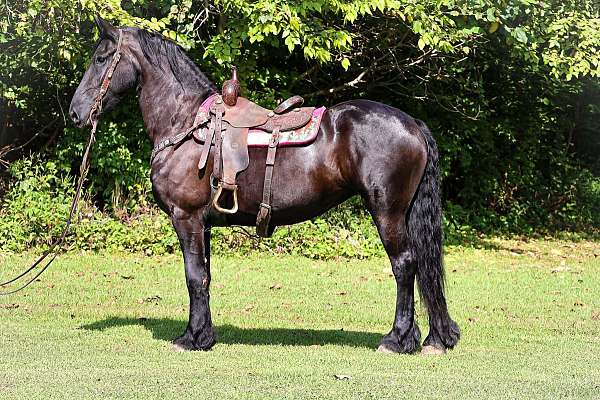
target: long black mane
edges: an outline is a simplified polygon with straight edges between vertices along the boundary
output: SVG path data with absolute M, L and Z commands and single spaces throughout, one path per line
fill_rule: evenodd
M 163 70 L 168 67 L 177 81 L 185 91 L 201 93 L 210 93 L 218 91 L 215 85 L 186 54 L 185 52 L 178 44 L 158 33 L 138 28 L 132 28 L 138 39 L 142 51 L 147 60 L 153 65 Z

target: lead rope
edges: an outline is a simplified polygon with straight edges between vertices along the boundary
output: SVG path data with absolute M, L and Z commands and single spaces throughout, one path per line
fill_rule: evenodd
M 51 264 L 58 255 L 55 251 L 64 241 L 68 233 L 81 196 L 84 181 L 89 170 L 91 149 L 95 139 L 95 135 L 97 124 L 97 120 L 92 121 L 92 128 L 80 168 L 80 174 L 75 195 L 71 204 L 69 215 L 67 219 L 66 224 L 60 236 L 37 260 L 32 266 L 11 280 L 1 283 L 0 286 L 5 286 L 14 282 L 25 276 L 44 261 L 48 256 L 52 255 L 48 262 L 30 279 L 23 285 L 16 289 L 4 292 L 0 292 L 0 296 L 4 296 L 12 294 L 24 289 L 36 280 Z
M 65 226 L 59 238 L 51 244 L 49 248 L 26 270 L 17 276 L 5 282 L 0 283 L 0 287 L 3 287 L 19 280 L 27 275 L 51 255 L 51 257 L 37 273 L 24 284 L 16 289 L 4 292 L 0 292 L 0 296 L 6 296 L 23 290 L 35 281 L 52 263 L 58 255 L 58 251 L 54 251 L 62 245 L 68 233 L 80 199 L 85 179 L 89 170 L 90 162 L 91 149 L 95 140 L 96 129 L 97 131 L 98 116 L 102 108 L 102 101 L 109 87 L 112 76 L 121 56 L 122 36 L 121 30 L 119 36 L 116 50 L 111 63 L 103 79 L 94 103 L 91 108 L 88 119 L 92 126 L 80 168 L 80 174 L 76 190 Z

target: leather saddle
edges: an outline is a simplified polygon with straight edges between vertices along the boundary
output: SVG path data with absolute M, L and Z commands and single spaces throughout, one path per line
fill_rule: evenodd
M 200 170 L 205 168 L 211 146 L 215 146 L 214 156 L 213 177 L 217 184 L 214 188 L 212 205 L 216 211 L 226 214 L 235 214 L 238 210 L 236 177 L 238 173 L 245 170 L 249 165 L 248 142 L 249 129 L 262 130 L 271 134 L 267 155 L 263 196 L 257 217 L 257 234 L 261 236 L 271 236 L 274 227 L 269 227 L 271 211 L 272 176 L 280 132 L 298 129 L 308 124 L 312 118 L 314 107 L 299 107 L 304 103 L 301 96 L 293 96 L 280 104 L 273 110 L 269 110 L 241 96 L 241 89 L 237 75 L 237 70 L 232 67 L 232 78 L 223 84 L 222 94 L 216 98 L 210 107 L 210 122 L 207 135 L 203 146 L 199 166 Z M 221 205 L 221 197 L 225 191 L 231 192 L 233 197 L 233 205 L 230 209 Z
M 288 107 L 284 107 L 279 110 L 276 109 L 271 111 L 243 97 L 238 97 L 235 107 L 224 104 L 223 122 L 225 121 L 235 128 L 247 128 L 258 129 L 271 132 L 277 128 L 281 131 L 293 130 L 302 127 L 310 121 L 315 107 L 292 108 L 296 104 L 304 100 L 299 96 L 295 96 L 285 101 L 294 100 Z M 284 101 L 278 108 L 285 103 Z

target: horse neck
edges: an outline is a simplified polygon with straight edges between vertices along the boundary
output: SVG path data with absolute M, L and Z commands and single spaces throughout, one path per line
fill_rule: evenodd
M 212 90 L 204 88 L 187 88 L 177 81 L 170 70 L 157 70 L 153 67 L 149 67 L 142 74 L 139 101 L 144 122 L 150 138 L 155 145 L 165 139 L 173 136 L 183 131 L 192 125 L 196 114 L 202 102 L 212 94 Z

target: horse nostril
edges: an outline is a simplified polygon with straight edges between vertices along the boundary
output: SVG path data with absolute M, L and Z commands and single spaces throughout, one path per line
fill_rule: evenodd
M 74 109 L 71 109 L 70 112 L 70 116 L 73 121 L 75 124 L 79 124 L 80 123 L 80 119 L 78 114 L 77 113 Z

